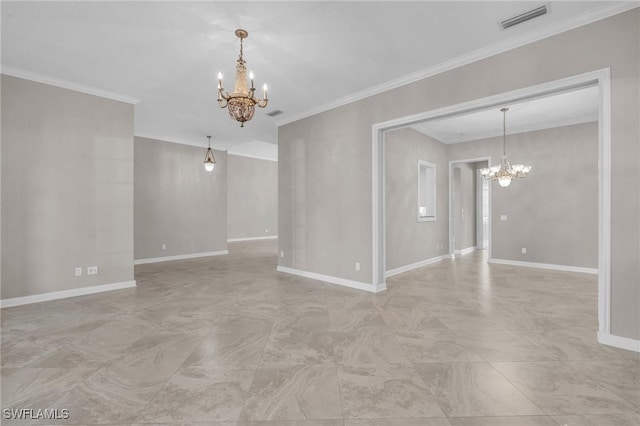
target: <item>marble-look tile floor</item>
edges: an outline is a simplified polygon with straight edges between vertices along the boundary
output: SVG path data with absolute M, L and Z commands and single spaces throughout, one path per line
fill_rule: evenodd
M 3 409 L 69 409 L 69 419 L 56 421 L 9 420 L 3 417 L 2 424 L 281 426 L 530 426 L 544 425 L 609 426 L 640 425 L 640 359 L 637 354 L 597 344 L 597 287 L 596 276 L 487 264 L 481 252 L 416 270 L 388 279 L 388 290 L 376 295 L 276 272 L 276 242 L 231 243 L 231 255 L 136 266 L 137 288 L 11 308 L 2 309 L 1 405 Z

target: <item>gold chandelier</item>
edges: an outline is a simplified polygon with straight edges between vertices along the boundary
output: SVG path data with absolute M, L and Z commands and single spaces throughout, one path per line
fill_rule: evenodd
M 222 73 L 218 73 L 218 103 L 221 108 L 228 108 L 229 114 L 231 118 L 241 123 L 242 128 L 245 122 L 251 120 L 254 114 L 256 105 L 262 108 L 266 107 L 268 102 L 267 91 L 267 85 L 263 85 L 263 99 L 255 98 L 254 77 L 251 71 L 249 76 L 251 87 L 247 88 L 246 66 L 243 57 L 243 39 L 248 38 L 248 32 L 243 29 L 238 29 L 234 32 L 240 40 L 240 52 L 236 67 L 236 75 L 234 92 L 230 94 L 223 89 Z
M 506 187 L 510 185 L 512 179 L 517 178 L 525 178 L 533 167 L 520 164 L 511 165 L 507 159 L 506 148 L 506 113 L 509 109 L 505 107 L 500 110 L 503 114 L 503 151 L 501 165 L 481 169 L 480 172 L 485 179 L 497 180 L 501 187 Z

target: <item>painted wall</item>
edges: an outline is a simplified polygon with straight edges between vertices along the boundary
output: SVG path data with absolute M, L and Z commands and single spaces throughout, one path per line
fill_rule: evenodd
M 492 183 L 492 258 L 591 268 L 597 268 L 598 232 L 598 122 L 581 124 L 512 135 L 507 136 L 507 153 L 512 163 L 525 163 L 533 166 L 528 178 L 514 180 L 509 187 L 502 188 L 496 182 Z M 452 160 L 491 153 L 493 165 L 500 163 L 502 137 L 477 141 L 449 145 L 449 155 Z M 507 221 L 500 221 L 500 215 L 507 215 Z M 522 248 L 528 249 L 526 254 L 521 253 Z
M 181 255 L 222 251 L 227 250 L 227 152 L 213 151 L 217 162 L 213 172 L 205 171 L 203 164 L 206 149 L 197 147 L 138 137 L 135 137 L 135 148 L 134 165 L 135 175 L 134 186 L 135 214 L 134 219 L 135 241 L 135 260 Z M 166 249 L 162 249 L 162 244 L 166 245 Z
M 278 162 L 233 155 L 228 155 L 227 186 L 228 184 L 227 222 L 228 226 L 227 235 L 228 239 L 277 236 L 277 180 Z
M 437 257 L 448 253 L 448 166 L 446 145 L 409 128 L 387 132 L 385 136 L 385 173 L 386 271 Z M 436 220 L 419 222 L 417 217 L 418 199 L 418 160 L 423 160 L 436 165 Z
M 462 163 L 454 166 L 453 171 L 453 197 L 452 202 L 454 234 L 454 249 L 456 253 L 469 248 L 475 247 L 476 243 L 476 192 L 475 167 L 473 163 Z
M 279 261 L 281 266 L 367 283 L 372 283 L 372 125 L 381 122 L 559 79 L 607 67 L 611 68 L 612 136 L 612 275 L 611 323 L 613 335 L 640 339 L 640 176 L 638 165 L 640 132 L 640 9 L 633 10 L 557 35 L 352 103 L 279 127 L 279 246 L 286 254 Z M 361 262 L 361 271 L 354 271 L 353 261 Z
M 1 207 L 2 247 L 1 251 L 2 299 L 13 298 L 99 285 L 133 281 L 133 105 L 13 77 L 1 75 L 2 176 Z M 87 266 L 98 266 L 98 275 L 87 276 Z M 75 267 L 83 267 L 83 276 L 75 277 Z

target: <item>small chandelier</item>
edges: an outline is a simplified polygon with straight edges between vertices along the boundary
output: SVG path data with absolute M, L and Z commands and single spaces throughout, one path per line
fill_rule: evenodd
M 517 178 L 525 178 L 533 167 L 520 164 L 511 165 L 507 159 L 506 148 L 506 113 L 509 109 L 505 107 L 500 110 L 503 114 L 503 148 L 502 161 L 500 165 L 481 169 L 480 172 L 485 179 L 497 180 L 501 187 L 506 187 L 510 185 L 512 179 Z
M 234 32 L 240 40 L 240 53 L 236 67 L 236 75 L 234 92 L 230 94 L 223 89 L 222 73 L 218 73 L 218 103 L 221 108 L 228 108 L 229 114 L 231 118 L 241 123 L 241 127 L 244 127 L 244 123 L 252 119 L 256 105 L 262 108 L 266 107 L 268 102 L 267 91 L 267 84 L 263 85 L 263 99 L 258 99 L 254 97 L 254 77 L 251 71 L 249 75 L 251 87 L 247 88 L 246 68 L 243 56 L 243 39 L 248 37 L 248 32 L 243 29 L 238 29 Z
M 209 172 L 213 171 L 216 163 L 211 146 L 211 136 L 207 136 L 209 142 L 208 149 L 207 149 L 204 162 L 205 170 Z

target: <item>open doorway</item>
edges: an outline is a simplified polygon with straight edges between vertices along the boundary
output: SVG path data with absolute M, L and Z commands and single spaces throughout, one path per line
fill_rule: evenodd
M 484 161 L 476 164 L 476 241 L 478 250 L 488 250 L 490 239 L 489 225 L 490 211 L 490 188 L 489 181 L 483 178 L 481 171 L 481 168 L 488 168 L 488 161 Z
M 372 203 L 373 207 L 372 233 L 374 292 L 386 288 L 385 275 L 386 275 L 384 182 L 384 150 L 386 133 L 391 130 L 409 127 L 421 123 L 481 111 L 487 111 L 531 99 L 547 97 L 554 94 L 592 86 L 597 88 L 597 188 L 597 267 L 595 271 L 598 275 L 598 296 L 599 340 L 606 340 L 610 335 L 610 278 L 611 260 L 610 255 L 611 233 L 611 158 L 611 138 L 610 73 L 609 68 L 595 71 L 505 93 L 433 110 L 423 113 L 375 124 L 372 129 L 373 167 L 372 171 L 373 193 Z M 489 251 L 493 250 L 490 242 Z M 498 220 L 506 221 L 506 217 Z
M 449 198 L 450 202 L 449 217 L 449 229 L 450 253 L 452 257 L 464 255 L 477 250 L 489 250 L 491 237 L 490 228 L 490 184 L 480 175 L 480 170 L 489 166 L 490 157 L 479 158 L 450 161 L 449 166 Z

